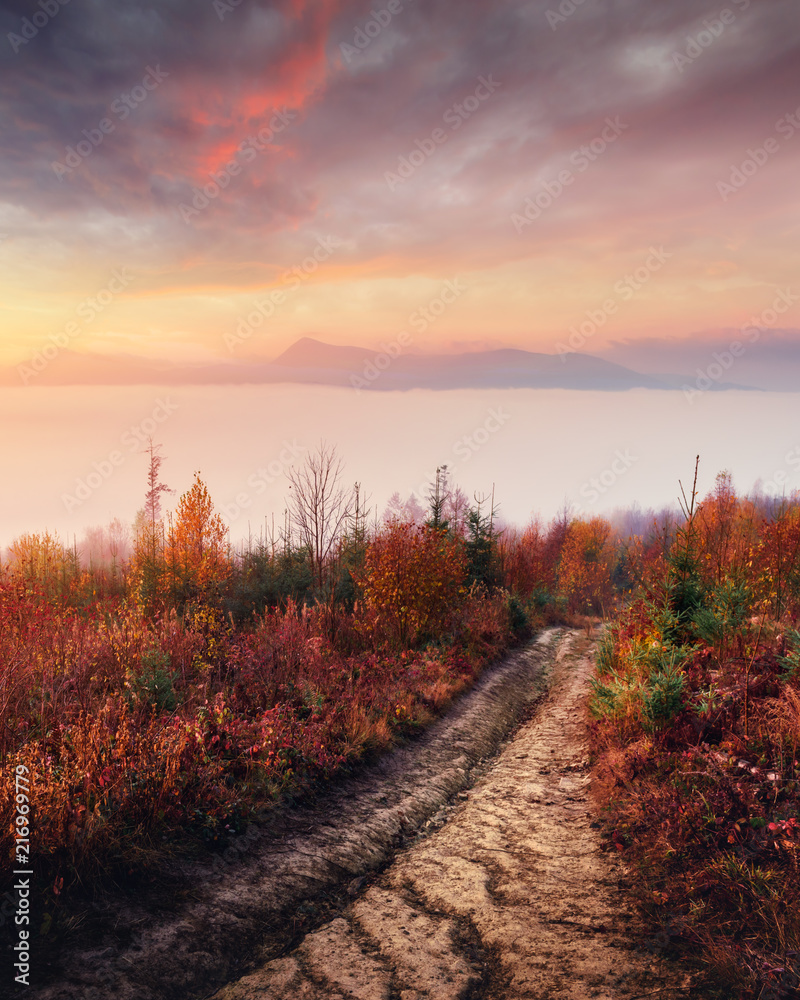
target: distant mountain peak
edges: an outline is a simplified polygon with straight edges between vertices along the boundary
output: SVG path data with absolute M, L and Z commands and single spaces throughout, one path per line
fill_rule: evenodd
M 328 344 L 318 339 L 306 336 L 299 339 L 277 357 L 272 364 L 299 369 L 348 369 L 354 366 L 362 366 L 367 359 L 374 356 L 376 352 L 366 348 Z

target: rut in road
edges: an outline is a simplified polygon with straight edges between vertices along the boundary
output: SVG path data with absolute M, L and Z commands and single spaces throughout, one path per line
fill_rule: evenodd
M 687 996 L 687 981 L 647 949 L 634 947 L 632 911 L 620 888 L 626 875 L 620 860 L 603 853 L 590 804 L 584 705 L 592 668 L 593 642 L 573 632 L 563 641 L 556 656 L 550 693 L 532 720 L 519 729 L 490 768 L 451 814 L 448 822 L 429 837 L 400 852 L 388 869 L 337 917 L 306 937 L 297 948 L 218 992 L 213 1000 L 456 1000 L 460 998 L 544 998 L 620 1000 L 657 995 L 663 1000 Z
M 39 959 L 50 964 L 49 980 L 27 994 L 29 1000 L 203 1000 L 254 965 L 284 954 L 298 935 L 294 919 L 300 910 L 314 928 L 349 906 L 353 883 L 384 866 L 398 849 L 441 822 L 454 798 L 477 779 L 519 722 L 545 692 L 562 630 L 549 628 L 533 642 L 488 668 L 470 691 L 463 694 L 446 713 L 417 738 L 363 767 L 305 804 L 270 811 L 261 823 L 255 823 L 209 864 L 170 865 L 152 888 L 97 900 L 91 934 L 81 927 L 56 950 L 41 951 Z

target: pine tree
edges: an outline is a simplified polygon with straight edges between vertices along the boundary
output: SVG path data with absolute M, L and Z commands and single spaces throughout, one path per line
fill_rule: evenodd
M 445 508 L 449 497 L 448 474 L 447 464 L 437 467 L 435 481 L 429 492 L 428 500 L 430 515 L 426 524 L 437 531 L 446 531 L 448 527 L 448 522 L 445 516 Z

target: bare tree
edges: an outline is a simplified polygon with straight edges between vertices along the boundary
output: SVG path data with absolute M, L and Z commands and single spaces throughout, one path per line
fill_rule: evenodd
M 145 453 L 149 455 L 148 482 L 148 487 L 145 497 L 145 518 L 153 534 L 155 534 L 156 524 L 161 520 L 161 493 L 173 493 L 173 490 L 160 482 L 160 468 L 164 458 L 160 455 L 161 444 L 154 445 L 152 437 L 148 437 L 149 443 Z
M 290 482 L 289 515 L 291 524 L 298 534 L 301 544 L 308 549 L 313 579 L 321 591 L 326 580 L 326 570 L 331 561 L 344 529 L 353 513 L 354 495 L 352 490 L 346 490 L 341 484 L 343 465 L 334 448 L 321 441 L 316 450 L 307 456 L 302 466 L 287 473 Z
M 160 453 L 161 445 L 153 443 L 151 436 L 143 453 L 149 456 L 145 505 L 137 514 L 134 526 L 134 551 L 133 570 L 138 582 L 140 597 L 147 607 L 155 600 L 163 570 L 163 559 L 165 538 L 161 507 L 161 494 L 175 492 L 160 481 L 160 468 L 164 458 Z
M 466 530 L 467 521 L 470 508 L 469 498 L 460 486 L 454 485 L 448 493 L 444 510 L 444 516 L 454 536 L 462 536 Z
M 363 548 L 367 539 L 367 522 L 370 512 L 369 502 L 372 497 L 362 496 L 361 484 L 356 482 L 353 487 L 351 498 L 350 511 L 351 516 L 348 533 L 349 540 L 356 549 Z

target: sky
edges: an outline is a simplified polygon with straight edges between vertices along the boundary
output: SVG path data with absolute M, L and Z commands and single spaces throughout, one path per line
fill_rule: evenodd
M 69 353 L 127 355 L 190 364 L 271 360 L 303 335 L 336 344 L 376 345 L 397 335 L 454 280 L 463 291 L 413 337 L 415 352 L 515 347 L 552 353 L 564 348 L 635 361 L 641 370 L 703 369 L 755 319 L 761 383 L 784 388 L 786 350 L 795 364 L 800 340 L 800 241 L 798 235 L 800 144 L 800 27 L 795 0 L 732 0 L 726 7 L 689 0 L 535 0 L 529 3 L 464 0 L 314 0 L 170 0 L 162 3 L 4 0 L 0 5 L 0 365 L 19 369 L 37 357 L 55 366 Z
M 784 469 L 794 489 L 800 369 L 800 25 L 795 0 L 581 0 L 308 0 L 115 0 L 0 0 L 0 408 L 6 493 L 0 538 L 50 525 L 68 533 L 116 514 L 131 518 L 139 504 L 140 456 L 123 448 L 125 471 L 74 511 L 62 501 L 137 427 L 149 426 L 171 377 L 146 384 L 154 363 L 184 387 L 204 383 L 193 371 L 233 372 L 223 393 L 187 392 L 179 418 L 154 427 L 172 460 L 177 493 L 190 486 L 190 468 L 205 471 L 229 507 L 257 461 L 276 460 L 303 427 L 303 447 L 337 434 L 357 475 L 378 481 L 380 497 L 415 487 L 438 461 L 453 462 L 460 443 L 497 406 L 519 407 L 515 434 L 552 437 L 546 448 L 535 446 L 513 488 L 519 457 L 489 435 L 472 490 L 503 480 L 509 510 L 522 519 L 539 504 L 549 513 L 628 450 L 627 423 L 654 441 L 649 455 L 601 503 L 674 501 L 674 486 L 702 445 L 708 482 L 727 463 L 745 488 Z M 238 372 L 272 361 L 304 337 L 384 353 L 448 354 L 504 347 L 556 355 L 579 351 L 644 372 L 681 376 L 668 400 L 646 392 L 539 396 L 398 394 L 378 405 L 346 392 L 270 386 L 237 397 Z M 375 421 L 390 412 L 419 456 L 393 485 L 398 447 Z M 714 403 L 704 393 L 724 383 L 761 390 Z M 129 373 L 134 395 L 108 389 L 108 372 L 116 363 Z M 244 398 L 262 428 L 245 427 L 234 412 Z M 203 398 L 222 436 L 211 448 Z M 543 405 L 566 408 L 541 422 Z

